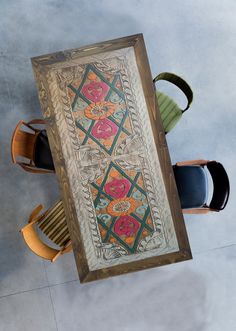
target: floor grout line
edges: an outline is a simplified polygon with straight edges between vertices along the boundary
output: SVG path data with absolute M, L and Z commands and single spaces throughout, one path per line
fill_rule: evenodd
M 47 274 L 46 268 L 45 261 L 43 261 L 43 265 L 46 279 L 48 285 L 48 289 L 51 303 L 53 312 L 54 319 L 57 331 L 59 331 L 58 326 L 58 325 L 55 312 L 54 305 L 52 298 L 51 289 L 50 290 L 49 280 Z
M 70 283 L 75 282 L 79 281 L 77 280 L 79 279 L 75 279 L 73 280 L 67 281 L 56 284 L 48 285 L 44 286 L 31 289 L 27 290 L 21 291 L 16 292 L 1 296 L 0 297 L 0 301 L 3 297 L 4 298 L 20 294 L 22 294 L 35 291 L 43 289 L 48 289 L 46 288 L 54 287 Z
M 4 80 L 6 84 L 7 92 L 8 96 L 11 109 L 12 113 L 14 110 L 14 105 L 12 101 L 12 97 L 10 88 L 6 73 L 4 69 L 3 68 L 4 74 Z
M 39 290 L 48 288 L 48 284 L 47 286 L 44 286 L 31 289 L 22 291 L 20 291 L 12 293 L 6 295 L 0 296 L 0 300 L 4 298 L 20 294 L 22 294 L 30 292 Z
M 233 244 L 230 244 L 218 247 L 211 248 L 203 251 L 195 252 L 194 255 L 199 255 L 207 253 L 213 251 L 221 249 L 228 248 L 234 246 L 236 246 L 236 243 L 231 243 Z

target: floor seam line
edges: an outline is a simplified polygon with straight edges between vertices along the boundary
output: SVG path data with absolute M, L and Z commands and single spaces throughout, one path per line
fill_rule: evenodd
M 6 295 L 0 296 L 0 301 L 3 297 L 4 298 L 20 294 L 22 294 L 34 291 L 48 288 L 50 286 L 46 285 L 48 286 L 44 286 L 31 289 L 17 292 L 11 293 Z
M 56 330 L 59 331 L 58 326 L 58 325 L 55 312 L 54 305 L 52 298 L 52 296 L 50 286 L 48 277 L 46 269 L 45 261 L 43 261 L 44 270 L 46 279 L 48 285 L 48 289 L 51 303 L 53 312 L 54 320 L 56 326 Z
M 195 255 L 199 255 L 210 252 L 221 249 L 228 248 L 234 246 L 236 246 L 236 243 L 232 243 L 234 244 L 231 244 L 223 246 L 212 248 L 201 252 L 197 252 L 193 254 Z

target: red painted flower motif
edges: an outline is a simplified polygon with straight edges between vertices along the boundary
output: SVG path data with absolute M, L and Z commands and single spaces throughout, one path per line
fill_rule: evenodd
M 97 82 L 93 81 L 83 86 L 82 91 L 82 92 L 86 98 L 94 102 L 98 102 L 103 100 L 107 93 L 109 88 L 108 85 L 103 82 Z
M 128 192 L 130 188 L 131 184 L 127 179 L 113 179 L 113 180 L 109 182 L 104 186 L 105 192 L 115 198 L 121 198 L 125 197 Z
M 118 128 L 113 122 L 108 119 L 101 119 L 103 120 L 98 120 L 96 124 L 93 127 L 91 131 L 92 135 L 98 139 L 100 138 L 105 139 L 109 138 L 117 133 L 118 129 Z
M 119 235 L 122 235 L 129 236 L 133 235 L 137 232 L 139 228 L 139 224 L 137 220 L 136 220 L 132 217 L 128 215 L 124 216 L 122 216 L 118 219 L 117 220 L 114 225 L 114 232 Z

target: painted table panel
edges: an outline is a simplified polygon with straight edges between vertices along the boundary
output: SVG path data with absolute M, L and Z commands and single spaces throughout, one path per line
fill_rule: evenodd
M 87 270 L 88 280 L 107 276 L 106 271 L 113 267 L 114 274 L 122 272 L 114 268 L 125 265 L 124 270 L 132 263 L 181 251 L 180 243 L 171 210 L 160 160 L 155 143 L 146 97 L 143 88 L 134 46 L 126 46 L 82 56 L 80 50 L 61 53 L 33 59 L 36 78 L 39 88 L 41 105 L 48 124 L 48 133 L 57 171 L 61 184 L 70 232 L 81 278 L 85 277 L 85 272 L 79 269 Z M 186 241 L 185 254 L 181 259 L 190 258 L 191 254 L 188 250 L 188 244 Z M 180 222 L 183 232 L 185 229 L 181 218 Z M 81 252 L 77 254 L 77 247 Z

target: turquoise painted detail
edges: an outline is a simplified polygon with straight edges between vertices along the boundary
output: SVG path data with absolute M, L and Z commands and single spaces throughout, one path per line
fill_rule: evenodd
M 83 127 L 83 128 L 87 130 L 91 124 L 92 122 L 93 121 L 87 118 L 82 118 L 78 120 L 77 118 L 76 122 L 76 126 L 79 127 L 78 124 L 79 122 Z
M 119 109 L 114 112 L 113 117 L 119 120 L 122 120 L 124 116 L 124 110 L 120 109 Z
M 143 194 L 138 190 L 137 189 L 134 193 L 133 191 L 132 197 L 138 200 L 142 200 L 141 201 L 145 200 L 146 196 Z
M 78 98 L 73 109 L 71 109 L 75 112 L 83 110 L 88 106 L 88 103 L 83 100 L 80 98 Z
M 108 203 L 107 200 L 100 198 L 100 199 L 96 207 L 97 210 L 103 209 L 103 208 L 107 207 Z
M 139 214 L 144 215 L 148 207 L 148 205 L 146 204 L 144 204 L 136 208 L 136 212 Z
M 97 216 L 99 220 L 105 223 L 109 222 L 111 219 L 111 215 L 107 214 L 98 214 Z
M 117 93 L 113 92 L 112 92 L 109 98 L 110 101 L 114 103 L 119 103 L 123 101 L 123 100 Z

